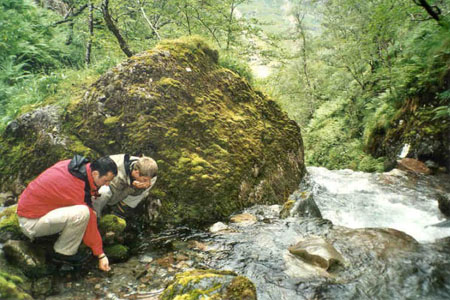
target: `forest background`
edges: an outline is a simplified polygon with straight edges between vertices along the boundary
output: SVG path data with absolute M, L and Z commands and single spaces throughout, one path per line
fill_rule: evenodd
M 434 99 L 426 116 L 437 122 L 448 122 L 450 115 L 450 91 L 445 83 L 450 73 L 450 0 L 315 0 L 34 0 L 0 0 L 0 131 L 4 131 L 8 123 L 20 114 L 46 104 L 66 105 L 109 69 L 134 54 L 150 49 L 161 40 L 193 35 L 201 36 L 219 51 L 220 64 L 238 73 L 259 89 L 271 96 L 302 128 L 307 164 L 336 169 L 348 168 L 365 171 L 382 171 L 386 169 L 386 154 L 368 150 L 373 146 L 373 138 L 393 127 L 406 102 L 426 94 Z

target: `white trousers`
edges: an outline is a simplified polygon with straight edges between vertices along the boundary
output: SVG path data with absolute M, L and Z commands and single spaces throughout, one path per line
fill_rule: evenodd
M 66 255 L 72 255 L 76 254 L 85 232 L 90 216 L 89 208 L 85 205 L 76 205 L 55 209 L 40 218 L 30 219 L 19 216 L 19 224 L 24 234 L 32 240 L 37 237 L 52 235 L 57 233 L 61 233 L 54 245 L 55 252 Z

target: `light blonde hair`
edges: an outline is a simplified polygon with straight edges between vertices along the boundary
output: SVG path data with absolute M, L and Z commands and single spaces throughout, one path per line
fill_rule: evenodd
M 146 156 L 141 156 L 137 161 L 134 166 L 134 169 L 139 171 L 140 176 L 148 176 L 152 178 L 156 176 L 157 175 L 158 167 L 156 161 L 151 158 Z

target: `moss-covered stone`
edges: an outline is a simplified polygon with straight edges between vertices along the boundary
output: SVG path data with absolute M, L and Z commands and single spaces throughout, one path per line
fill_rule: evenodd
M 160 298 L 161 300 L 182 299 L 188 300 L 207 299 L 223 299 L 236 300 L 241 299 L 250 300 L 257 299 L 256 294 L 256 289 L 253 283 L 245 277 L 239 276 L 233 272 L 228 271 L 206 270 L 193 270 L 178 274 L 177 274 L 173 283 L 166 288 Z
M 46 124 L 51 126 L 26 126 L 23 120 L 17 130 L 10 129 L 0 142 L 0 172 L 7 175 L 2 179 L 5 183 L 20 175 L 25 183 L 58 160 L 71 157 L 76 150 L 93 158 L 104 155 L 127 152 L 133 154 L 145 154 L 155 158 L 159 166 L 158 182 L 151 193 L 159 198 L 162 204 L 160 220 L 164 222 L 199 224 L 216 222 L 243 208 L 257 203 L 264 204 L 283 203 L 290 193 L 296 189 L 304 173 L 303 148 L 299 127 L 282 112 L 276 103 L 261 93 L 252 89 L 248 82 L 233 72 L 218 65 L 218 53 L 197 37 L 162 42 L 155 48 L 135 56 L 107 72 L 87 91 L 82 99 L 75 99 L 66 109 L 63 116 L 52 118 Z M 57 139 L 48 138 L 58 120 L 66 122 L 64 126 L 56 127 Z
M 0 214 L 0 242 L 5 242 L 10 239 L 24 239 L 25 237 L 22 232 L 20 228 L 16 212 L 17 208 L 17 205 L 13 205 L 3 210 Z
M 18 284 L 23 283 L 22 278 L 0 271 L 0 299 L 11 300 L 15 300 L 34 299 L 30 295 L 23 291 L 19 288 Z
M 295 201 L 293 200 L 287 200 L 289 201 L 285 202 L 280 212 L 280 218 L 284 219 L 290 216 L 291 209 L 292 209 L 295 203 Z
M 118 244 L 114 244 L 116 245 L 106 246 L 104 250 L 104 251 L 108 258 L 111 262 L 115 262 L 124 261 L 128 259 L 130 255 L 128 247 L 124 245 Z
M 31 281 L 27 279 L 23 272 L 16 267 L 8 263 L 4 255 L 0 255 L 0 299 L 33 299 L 30 297 L 32 288 Z
M 109 214 L 102 217 L 99 222 L 99 227 L 100 231 L 104 233 L 109 232 L 113 232 L 116 234 L 121 234 L 125 229 L 127 224 L 125 219 L 119 217 L 114 215 Z
M 83 145 L 75 135 L 67 133 L 62 115 L 63 111 L 58 106 L 45 106 L 24 114 L 9 124 L 0 139 L 0 178 L 0 190 L 13 190 L 11 186 L 14 182 L 20 182 L 26 184 L 44 170 L 60 160 L 70 158 L 76 153 L 92 158 L 93 154 L 90 149 Z

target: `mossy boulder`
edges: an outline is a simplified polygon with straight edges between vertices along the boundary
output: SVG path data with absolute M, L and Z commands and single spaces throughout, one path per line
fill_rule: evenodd
M 120 235 L 125 230 L 126 226 L 126 220 L 115 215 L 108 214 L 108 215 L 103 216 L 100 220 L 98 226 L 99 226 L 99 230 L 103 233 L 112 232 L 116 235 Z
M 36 278 L 43 275 L 47 273 L 46 257 L 45 256 L 46 249 L 41 247 L 37 247 L 28 241 L 10 240 L 3 245 L 3 249 L 5 256 L 8 260 L 9 263 L 13 263 L 19 268 L 24 271 L 27 276 Z
M 158 181 L 152 193 L 162 201 L 162 219 L 173 222 L 206 223 L 223 219 L 235 211 L 255 203 L 271 204 L 284 202 L 289 194 L 297 187 L 304 173 L 302 140 L 299 127 L 282 112 L 276 103 L 259 92 L 253 90 L 246 80 L 217 64 L 217 53 L 209 48 L 203 41 L 194 38 L 164 42 L 154 49 L 135 56 L 108 72 L 97 81 L 82 100 L 72 105 L 67 116 L 75 134 L 89 147 L 101 154 L 126 152 L 138 154 L 144 153 L 155 158 L 160 166 Z
M 106 246 L 104 250 L 106 255 L 107 255 L 110 262 L 115 262 L 126 261 L 130 256 L 129 249 L 130 248 L 126 246 L 121 244 L 113 244 L 115 245 Z
M 17 197 L 21 192 L 27 183 L 44 170 L 60 160 L 72 157 L 74 153 L 83 154 L 87 156 L 93 155 L 91 150 L 86 147 L 74 136 L 70 136 L 65 129 L 65 125 L 63 119 L 63 110 L 59 107 L 55 105 L 40 107 L 32 111 L 22 115 L 8 125 L 5 131 L 0 138 L 0 175 L 0 189 L 4 191 L 8 190 L 13 192 Z
M 256 300 L 257 298 L 255 285 L 247 278 L 242 276 L 238 276 L 236 273 L 228 271 L 206 270 L 193 270 L 176 275 L 174 282 L 166 288 L 160 298 L 161 300 L 182 299 L 190 300 L 205 299 L 214 299 L 218 300 L 222 299 L 233 300 Z
M 23 280 L 20 276 L 12 275 L 2 271 L 0 271 L 0 299 L 11 300 L 18 300 L 33 299 L 29 294 L 22 290 L 19 286 L 23 283 Z
M 20 228 L 16 212 L 17 208 L 17 205 L 14 205 L 7 208 L 0 212 L 0 243 L 5 242 L 10 239 L 24 239 L 26 238 L 23 234 Z
M 24 272 L 15 266 L 9 263 L 2 253 L 0 256 L 0 299 L 9 299 L 13 300 L 22 299 L 32 299 L 31 295 L 32 287 L 31 281 L 24 275 Z
M 305 172 L 302 140 L 299 127 L 279 107 L 275 102 L 252 88 L 244 78 L 218 64 L 218 54 L 197 37 L 163 42 L 155 48 L 132 57 L 106 73 L 85 92 L 83 99 L 74 99 L 68 107 L 49 118 L 48 126 L 26 126 L 28 122 L 22 121 L 9 128 L 0 142 L 0 173 L 7 175 L 0 180 L 2 190 L 19 175 L 25 183 L 58 160 L 70 158 L 74 153 L 81 153 L 94 158 L 99 156 L 120 153 L 145 154 L 156 159 L 159 166 L 158 182 L 149 194 L 162 202 L 160 218 L 163 222 L 199 224 L 211 223 L 225 219 L 234 212 L 254 204 L 282 204 L 297 187 Z

